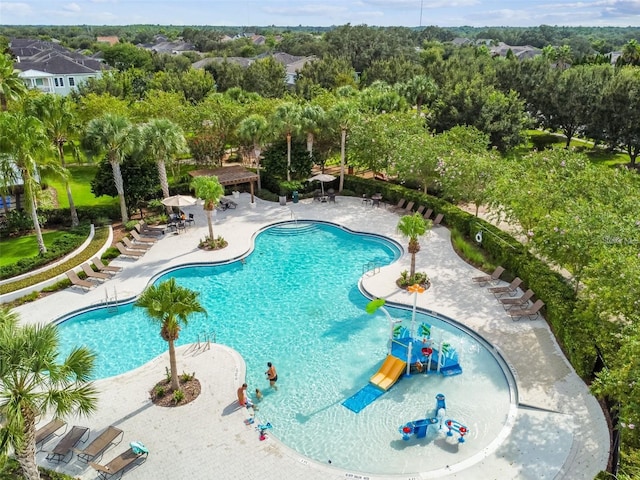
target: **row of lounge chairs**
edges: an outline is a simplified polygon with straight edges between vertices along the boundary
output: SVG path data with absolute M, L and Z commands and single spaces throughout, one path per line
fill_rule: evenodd
M 132 444 L 129 449 L 114 458 L 104 465 L 95 462 L 111 447 L 120 444 L 124 436 L 124 432 L 117 427 L 109 426 L 83 448 L 76 448 L 79 443 L 86 443 L 90 435 L 89 428 L 81 426 L 73 426 L 70 431 L 66 432 L 67 423 L 59 419 L 54 419 L 36 431 L 36 447 L 40 449 L 53 437 L 63 436 L 47 454 L 46 459 L 51 462 L 60 463 L 60 462 L 69 463 L 75 454 L 80 461 L 91 465 L 98 473 L 100 477 L 107 479 L 113 476 L 120 476 L 139 459 L 146 459 L 148 452 L 143 448 L 137 448 Z M 63 426 L 65 430 L 58 434 Z
M 93 279 L 101 281 L 109 279 L 113 275 L 122 270 L 122 268 L 104 264 L 98 257 L 93 257 L 92 262 L 96 269 L 95 271 L 89 263 L 82 264 L 81 268 L 87 277 L 86 280 L 79 278 L 77 274 L 73 269 L 66 272 L 67 277 L 71 281 L 72 285 L 88 290 L 96 286 L 97 285 L 89 280 Z
M 409 201 L 408 204 L 406 199 L 401 199 L 395 206 L 391 206 L 390 210 L 403 215 L 409 215 L 414 213 L 413 209 L 415 205 L 415 201 Z M 431 218 L 432 213 L 433 215 L 433 209 L 427 207 L 422 204 L 415 212 L 422 215 L 425 220 L 431 220 L 433 221 L 433 226 L 438 226 L 441 224 L 443 217 L 443 213 L 438 213 L 433 220 Z
M 523 282 L 518 276 L 508 285 L 491 287 L 487 290 L 494 295 L 505 309 L 507 314 L 514 320 L 527 317 L 531 320 L 537 319 L 540 315 L 540 311 L 544 305 L 543 301 L 539 299 L 531 303 L 535 293 L 530 289 L 526 290 L 520 297 L 514 297 L 517 293 Z M 505 270 L 503 267 L 499 266 L 489 275 L 478 276 L 471 278 L 473 282 L 481 285 L 494 284 L 498 281 Z M 503 295 L 510 295 L 504 299 Z

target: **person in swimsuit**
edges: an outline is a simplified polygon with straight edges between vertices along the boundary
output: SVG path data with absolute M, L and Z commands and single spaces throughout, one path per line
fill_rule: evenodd
M 237 393 L 238 401 L 241 406 L 249 408 L 253 406 L 252 402 L 249 400 L 246 394 L 247 384 L 245 383 L 244 382 L 242 386 L 238 388 Z
M 278 377 L 277 372 L 275 368 L 271 362 L 267 362 L 268 369 L 265 373 L 270 384 L 270 388 L 273 388 L 277 390 L 276 381 L 277 383 Z

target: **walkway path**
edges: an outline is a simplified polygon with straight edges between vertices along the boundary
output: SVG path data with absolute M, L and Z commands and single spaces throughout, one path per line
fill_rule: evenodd
M 169 410 L 151 405 L 148 392 L 168 363 L 165 355 L 132 372 L 97 382 L 101 391 L 99 411 L 89 419 L 71 419 L 69 423 L 90 425 L 93 435 L 112 423 L 125 431 L 124 443 L 104 454 L 105 463 L 131 442 L 138 439 L 150 448 L 151 453 L 146 463 L 125 475 L 130 479 L 253 479 L 268 480 L 369 478 L 374 479 L 393 478 L 538 479 L 542 478 L 589 479 L 606 467 L 609 447 L 608 429 L 599 405 L 565 359 L 545 321 L 512 321 L 487 290 L 472 283 L 470 278 L 480 273 L 460 259 L 451 248 L 449 231 L 439 226 L 421 241 L 422 249 L 417 257 L 417 268 L 428 272 L 433 282 L 432 288 L 418 298 L 418 305 L 455 318 L 480 333 L 502 353 L 517 379 L 519 405 L 514 427 L 503 442 L 484 452 L 484 458 L 460 472 L 447 471 L 397 476 L 378 476 L 346 471 L 302 457 L 272 436 L 262 443 L 253 428 L 243 425 L 248 412 L 235 406 L 235 390 L 244 378 L 244 363 L 237 353 L 220 345 L 194 352 L 183 346 L 178 351 L 178 369 L 196 373 L 203 386 L 199 399 L 184 407 Z M 196 226 L 179 235 L 167 235 L 139 260 L 118 259 L 114 262 L 126 268 L 116 278 L 86 293 L 71 288 L 16 309 L 25 322 L 51 322 L 72 310 L 101 303 L 116 290 L 120 299 L 138 295 L 153 277 L 167 268 L 189 262 L 215 261 L 243 256 L 250 250 L 253 236 L 259 229 L 274 222 L 296 219 L 319 219 L 338 223 L 358 231 L 382 233 L 406 245 L 396 232 L 399 215 L 363 204 L 360 199 L 338 197 L 336 205 L 307 201 L 285 207 L 258 200 L 257 206 L 250 207 L 248 195 L 242 194 L 237 210 L 217 212 L 214 233 L 228 240 L 230 245 L 222 251 L 207 252 L 197 249 L 197 242 L 206 235 L 206 221 L 200 206 L 184 209 L 196 215 Z M 410 305 L 414 299 L 396 287 L 394 281 L 409 265 L 409 256 L 405 255 L 395 264 L 382 268 L 379 274 L 363 278 L 362 287 L 374 295 Z M 96 478 L 95 472 L 80 465 L 75 458 L 68 464 L 56 468 L 84 479 Z M 42 465 L 47 464 L 42 453 L 37 457 Z

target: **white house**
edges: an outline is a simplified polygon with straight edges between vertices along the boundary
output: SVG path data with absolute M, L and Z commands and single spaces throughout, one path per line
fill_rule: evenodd
M 19 71 L 19 76 L 29 88 L 37 89 L 43 92 L 67 95 L 76 87 L 90 78 L 96 78 L 102 76 L 102 69 L 109 68 L 97 60 L 69 50 L 54 43 L 28 39 L 11 39 L 10 50 L 16 58 L 14 68 Z

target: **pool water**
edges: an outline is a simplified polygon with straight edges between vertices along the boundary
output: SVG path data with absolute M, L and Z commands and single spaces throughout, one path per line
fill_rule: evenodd
M 199 291 L 208 315 L 194 315 L 182 330 L 177 345 L 191 343 L 215 332 L 216 341 L 236 349 L 246 359 L 249 393 L 260 387 L 265 397 L 259 405 L 258 420 L 273 424 L 271 434 L 304 456 L 345 469 L 375 474 L 430 472 L 478 455 L 504 430 L 510 407 L 509 385 L 500 365 L 480 340 L 447 322 L 419 313 L 417 321 L 433 324 L 432 339 L 448 342 L 458 350 L 464 374 L 447 378 L 434 374 L 406 377 L 357 415 L 340 404 L 367 384 L 386 356 L 389 324 L 384 314 L 367 315 L 364 308 L 368 301 L 356 286 L 366 264 L 390 265 L 401 253 L 396 244 L 376 236 L 356 234 L 326 223 L 286 223 L 265 230 L 256 237 L 254 251 L 243 261 L 221 265 L 182 268 L 163 275 L 157 282 L 173 277 L 180 285 Z M 82 313 L 60 324 L 63 351 L 82 343 L 98 353 L 97 379 L 132 370 L 167 351 L 167 344 L 159 337 L 159 328 L 146 317 L 143 310 L 128 304 L 112 314 L 103 309 Z M 397 429 L 408 421 L 431 416 L 437 392 L 446 394 L 447 416 L 467 425 L 472 430 L 462 448 L 452 439 L 434 429 L 426 438 L 403 441 Z M 270 390 L 264 374 L 268 360 L 278 368 L 278 391 Z M 411 310 L 389 308 L 391 316 L 410 324 Z

